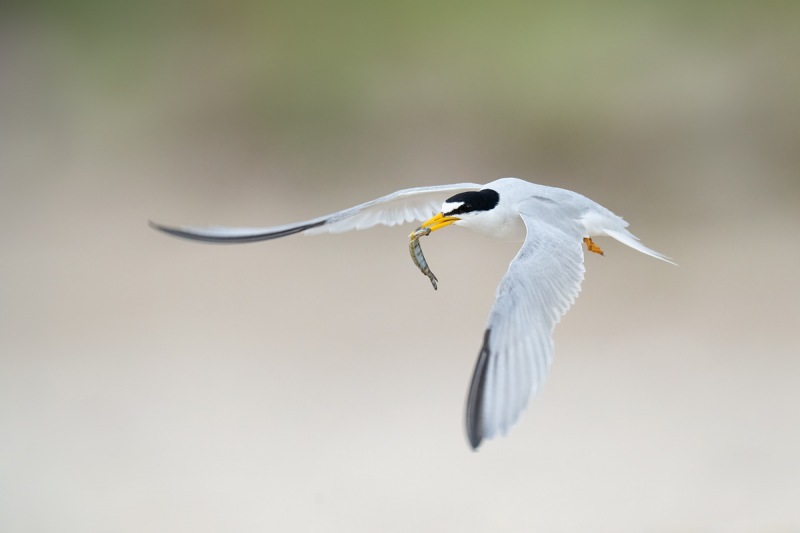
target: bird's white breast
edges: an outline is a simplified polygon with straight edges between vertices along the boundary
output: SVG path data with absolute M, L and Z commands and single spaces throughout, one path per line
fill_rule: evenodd
M 454 223 L 454 225 L 463 227 L 475 232 L 483 234 L 493 238 L 512 241 L 524 241 L 526 236 L 526 228 L 518 210 L 496 209 L 476 216 L 462 219 Z

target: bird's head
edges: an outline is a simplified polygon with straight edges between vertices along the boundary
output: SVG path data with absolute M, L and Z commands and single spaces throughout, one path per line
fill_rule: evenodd
M 440 213 L 423 223 L 421 227 L 435 231 L 441 228 L 452 224 L 470 226 L 473 220 L 489 213 L 500 203 L 499 193 L 492 189 L 483 189 L 478 191 L 470 191 L 457 194 L 449 198 L 444 202 Z

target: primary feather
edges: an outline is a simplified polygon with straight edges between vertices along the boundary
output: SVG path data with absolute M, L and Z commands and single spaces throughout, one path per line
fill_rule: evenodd
M 424 221 L 438 211 L 444 198 L 459 191 L 480 189 L 480 184 L 461 183 L 457 184 L 413 188 L 398 191 L 374 200 L 324 216 L 301 222 L 278 226 L 257 228 L 201 227 L 174 227 L 150 222 L 151 227 L 172 235 L 197 241 L 215 243 L 239 243 L 269 240 L 299 233 L 310 235 L 368 229 L 377 225 L 394 226 L 399 224 Z

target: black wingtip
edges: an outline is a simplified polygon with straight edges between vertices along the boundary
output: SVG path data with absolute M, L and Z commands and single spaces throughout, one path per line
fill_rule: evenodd
M 203 242 L 223 242 L 221 239 L 217 238 L 200 235 L 174 227 L 159 224 L 151 220 L 148 220 L 148 226 L 156 230 L 166 234 L 185 239 Z
M 468 436 L 470 447 L 473 452 L 477 452 L 482 442 L 482 435 L 475 435 L 468 432 Z
M 179 230 L 176 228 L 174 228 L 157 223 L 152 220 L 148 220 L 148 226 L 153 229 L 160 232 L 172 235 L 179 236 L 178 234 Z
M 467 400 L 466 413 L 466 428 L 468 439 L 473 451 L 476 451 L 481 444 L 484 437 L 482 410 L 483 412 L 484 391 L 485 383 L 490 355 L 489 342 L 491 330 L 487 329 L 485 332 L 482 347 L 476 363 L 469 389 Z
M 284 227 L 284 229 L 269 231 L 266 230 L 262 233 L 252 233 L 224 235 L 218 235 L 207 233 L 202 230 L 185 229 L 162 225 L 149 220 L 148 225 L 152 228 L 173 236 L 194 241 L 210 243 L 231 244 L 256 242 L 274 239 L 298 233 L 324 225 L 327 220 L 319 220 L 294 226 Z
M 148 219 L 148 226 L 153 229 L 164 233 L 172 235 L 179 236 L 180 230 L 169 226 L 162 225 L 153 221 L 153 220 Z

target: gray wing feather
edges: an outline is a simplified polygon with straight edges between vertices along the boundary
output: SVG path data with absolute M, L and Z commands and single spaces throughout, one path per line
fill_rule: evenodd
M 480 445 L 482 440 L 506 433 L 518 420 L 532 397 L 539 389 L 549 369 L 553 353 L 552 333 L 556 324 L 573 303 L 579 292 L 584 273 L 581 233 L 577 226 L 563 221 L 558 226 L 549 224 L 546 220 L 564 220 L 565 217 L 549 217 L 545 215 L 551 208 L 538 204 L 535 216 L 524 209 L 522 215 L 527 231 L 526 239 L 498 287 L 495 304 L 490 314 L 484 340 L 473 375 L 467 399 L 466 412 L 466 427 L 469 441 L 474 450 Z
M 470 183 L 423 187 L 401 190 L 377 199 L 332 214 L 301 222 L 279 226 L 259 228 L 193 227 L 173 227 L 150 222 L 151 227 L 175 236 L 198 241 L 216 243 L 236 243 L 253 242 L 274 239 L 298 233 L 309 235 L 327 233 L 339 233 L 354 230 L 368 229 L 377 225 L 392 226 L 405 223 L 424 221 L 436 214 L 446 198 L 458 192 L 480 189 L 481 185 Z

